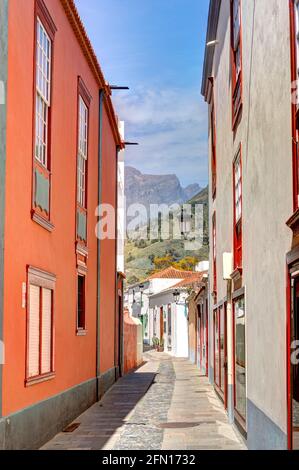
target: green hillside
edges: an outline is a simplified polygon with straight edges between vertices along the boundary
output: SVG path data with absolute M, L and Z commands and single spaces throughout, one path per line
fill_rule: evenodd
M 188 202 L 192 204 L 204 204 L 204 236 L 203 245 L 201 249 L 197 251 L 186 251 L 184 245 L 184 240 L 164 240 L 160 241 L 136 240 L 137 241 L 129 240 L 128 239 L 125 247 L 126 269 L 127 281 L 129 285 L 144 279 L 152 272 L 155 267 L 152 260 L 156 257 L 160 258 L 170 254 L 175 261 L 180 261 L 188 256 L 192 257 L 196 257 L 198 261 L 207 260 L 209 251 L 208 242 L 208 188 L 206 188 L 201 191 Z

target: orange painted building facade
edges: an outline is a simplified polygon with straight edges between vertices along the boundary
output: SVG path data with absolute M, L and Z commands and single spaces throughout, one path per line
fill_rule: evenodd
M 1 319 L 5 358 L 1 371 L 0 448 L 36 448 L 71 421 L 105 392 L 118 376 L 121 365 L 115 353 L 119 339 L 117 316 L 116 240 L 98 240 L 95 231 L 97 222 L 96 209 L 99 203 L 110 203 L 115 209 L 117 202 L 117 153 L 122 144 L 110 97 L 111 91 L 105 80 L 72 0 L 9 0 L 7 13 L 8 32 L 7 37 L 6 143 L 3 237 L 3 266 Z

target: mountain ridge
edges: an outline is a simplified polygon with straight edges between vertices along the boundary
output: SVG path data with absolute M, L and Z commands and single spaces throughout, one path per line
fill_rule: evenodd
M 143 204 L 148 210 L 151 203 L 152 204 L 183 204 L 189 200 L 201 190 L 200 186 L 196 183 L 183 187 L 180 182 L 178 177 L 174 174 L 158 175 L 148 174 L 144 174 L 134 167 L 126 165 L 125 168 L 125 191 L 127 206 L 128 207 L 133 204 Z

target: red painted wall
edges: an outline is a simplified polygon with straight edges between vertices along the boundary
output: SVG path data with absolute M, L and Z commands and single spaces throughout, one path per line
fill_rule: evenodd
M 3 368 L 3 415 L 9 414 L 94 377 L 96 369 L 96 347 L 97 241 L 95 235 L 96 220 L 95 216 L 98 194 L 98 135 L 99 113 L 98 87 L 59 0 L 44 0 L 57 28 L 54 45 L 52 112 L 52 181 L 51 220 L 55 227 L 51 234 L 31 220 L 33 132 L 33 97 L 35 86 L 33 73 L 34 55 L 34 0 L 9 0 L 9 27 L 7 165 L 6 201 L 4 331 L 6 362 Z M 22 282 L 26 282 L 26 265 L 31 265 L 57 275 L 54 303 L 55 333 L 55 366 L 56 374 L 55 379 L 28 387 L 24 386 L 26 353 L 26 309 L 22 309 L 21 300 Z M 86 299 L 86 318 L 87 336 L 76 336 L 76 313 L 77 277 L 75 243 L 77 134 L 77 82 L 79 74 L 82 78 L 92 97 L 90 108 L 88 172 L 88 246 L 89 250 Z M 102 242 L 101 259 L 102 264 L 101 345 L 101 373 L 114 365 L 114 347 L 115 241 Z M 104 116 L 103 145 L 103 199 L 115 204 L 115 142 L 106 116 Z
M 125 310 L 124 313 L 124 373 L 127 373 L 138 366 L 137 357 L 137 327 L 136 323 L 129 315 L 128 310 Z

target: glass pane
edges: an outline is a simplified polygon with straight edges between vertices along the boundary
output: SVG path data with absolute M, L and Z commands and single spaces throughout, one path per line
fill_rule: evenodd
M 234 47 L 235 47 L 238 41 L 240 32 L 240 0 L 234 0 L 233 5 L 233 20 L 234 40 Z
M 246 418 L 246 355 L 245 332 L 245 305 L 244 296 L 235 302 L 235 377 L 236 409 L 245 420 Z
M 221 389 L 224 393 L 225 391 L 225 340 L 225 313 L 224 308 L 221 308 L 220 311 L 220 350 L 221 370 Z
M 77 326 L 80 330 L 85 328 L 85 278 L 82 276 L 78 276 L 78 285 L 77 290 L 78 288 L 77 309 Z
M 214 331 L 215 351 L 215 367 L 214 376 L 215 382 L 219 387 L 219 377 L 220 379 L 219 370 L 220 363 L 219 356 L 219 349 L 220 351 L 219 344 L 219 328 L 218 311 L 214 311 Z
M 296 362 L 292 366 L 292 391 L 293 389 L 292 398 L 292 404 L 293 426 L 293 449 L 299 450 L 299 366 Z M 292 336 L 294 339 L 294 345 L 296 345 L 295 341 L 299 341 L 299 283 L 298 280 L 295 284 L 294 315 L 292 329 Z

